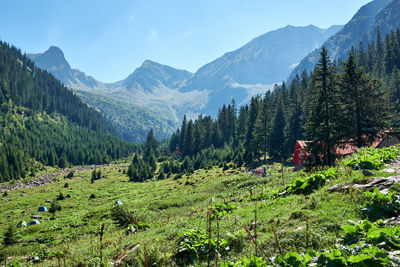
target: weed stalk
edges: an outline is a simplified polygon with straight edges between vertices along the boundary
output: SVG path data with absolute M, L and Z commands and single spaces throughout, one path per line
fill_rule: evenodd
M 211 217 L 212 217 L 213 210 L 214 209 L 210 208 L 207 213 L 207 224 L 208 242 L 208 253 L 207 251 L 208 261 L 207 266 L 209 267 L 210 265 L 210 259 L 211 241 L 211 231 L 212 221 Z
M 103 266 L 103 255 L 102 250 L 103 246 L 102 245 L 102 241 L 104 233 L 104 226 L 105 228 L 104 222 L 101 227 L 100 236 L 100 258 L 101 266 Z
M 144 245 L 144 265 L 145 267 L 149 267 L 150 266 L 149 264 L 148 253 L 147 255 L 146 245 Z
M 274 227 L 274 223 L 272 220 L 271 224 L 271 228 L 275 239 L 276 245 L 281 255 L 283 253 L 282 249 L 280 245 L 279 240 Z
M 258 249 L 259 250 L 263 253 L 266 258 L 268 258 L 267 254 L 261 249 L 259 248 L 257 243 L 251 232 L 246 226 L 242 225 L 242 227 L 248 234 L 249 238 Z
M 306 219 L 306 247 L 308 250 L 309 246 L 310 235 L 309 232 L 309 219 L 307 215 L 305 219 Z
M 257 234 L 257 212 L 258 214 L 257 204 L 258 200 L 256 200 L 255 203 L 254 222 L 254 231 L 255 247 L 255 254 L 256 258 L 258 256 L 257 249 L 258 245 L 257 247 L 257 239 L 258 235 Z

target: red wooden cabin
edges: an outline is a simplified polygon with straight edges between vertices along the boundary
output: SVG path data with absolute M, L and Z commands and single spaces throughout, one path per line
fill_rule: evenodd
M 293 155 L 293 160 L 295 164 L 295 168 L 297 169 L 301 169 L 304 165 L 306 162 L 308 156 L 307 151 L 307 143 L 309 143 L 309 141 L 299 140 L 296 141 L 294 156 Z

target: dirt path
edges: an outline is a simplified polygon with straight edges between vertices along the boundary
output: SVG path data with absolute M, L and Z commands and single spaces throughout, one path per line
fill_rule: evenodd
M 55 171 L 57 172 L 45 174 L 38 177 L 33 178 L 27 181 L 17 181 L 13 184 L 9 183 L 0 184 L 0 193 L 2 193 L 8 191 L 18 190 L 26 188 L 34 187 L 43 185 L 49 183 L 53 182 L 57 177 L 62 176 L 67 174 L 71 171 L 78 173 L 86 170 L 104 167 L 104 166 L 108 166 L 110 164 L 106 164 L 102 165 L 91 165 L 81 166 L 59 170 Z

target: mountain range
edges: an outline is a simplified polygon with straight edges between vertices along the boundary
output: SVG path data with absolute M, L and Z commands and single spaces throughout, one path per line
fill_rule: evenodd
M 331 59 L 344 59 L 348 54 L 352 47 L 359 48 L 361 43 L 365 49 L 367 45 L 375 41 L 376 41 L 378 28 L 382 37 L 383 37 L 391 31 L 400 28 L 400 0 L 375 0 L 360 8 L 356 14 L 352 18 L 344 27 L 335 34 L 326 40 L 324 44 L 328 51 Z M 305 70 L 309 72 L 313 69 L 318 60 L 319 56 L 320 48 L 318 48 L 305 57 L 293 71 L 289 77 L 289 81 L 297 75 L 301 73 Z
M 204 113 L 215 116 L 222 104 L 230 102 L 234 98 L 238 104 L 247 103 L 252 96 L 273 88 L 275 84 L 284 81 L 293 69 L 307 53 L 318 47 L 341 28 L 341 26 L 333 26 L 327 29 L 323 29 L 310 25 L 303 27 L 289 26 L 261 35 L 235 51 L 229 52 L 202 67 L 195 73 L 177 69 L 151 61 L 147 60 L 124 80 L 113 83 L 103 83 L 77 69 L 72 69 L 60 48 L 53 46 L 43 53 L 26 55 L 38 66 L 48 71 L 70 88 L 88 104 L 94 107 L 110 120 L 126 140 L 140 142 L 144 140 L 145 134 L 152 127 L 157 137 L 161 139 L 169 136 L 178 126 L 184 114 L 191 118 L 196 118 L 197 114 Z

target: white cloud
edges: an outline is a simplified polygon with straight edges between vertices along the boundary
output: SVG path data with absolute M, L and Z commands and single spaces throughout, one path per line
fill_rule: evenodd
M 189 31 L 185 32 L 185 37 L 189 37 L 192 33 L 192 32 L 190 29 Z
M 158 40 L 159 36 L 158 38 L 158 31 L 154 29 L 151 29 L 148 35 L 147 39 L 150 41 L 154 41 Z
M 297 67 L 299 64 L 300 63 L 295 63 L 291 65 L 290 64 L 289 69 L 293 69 Z

